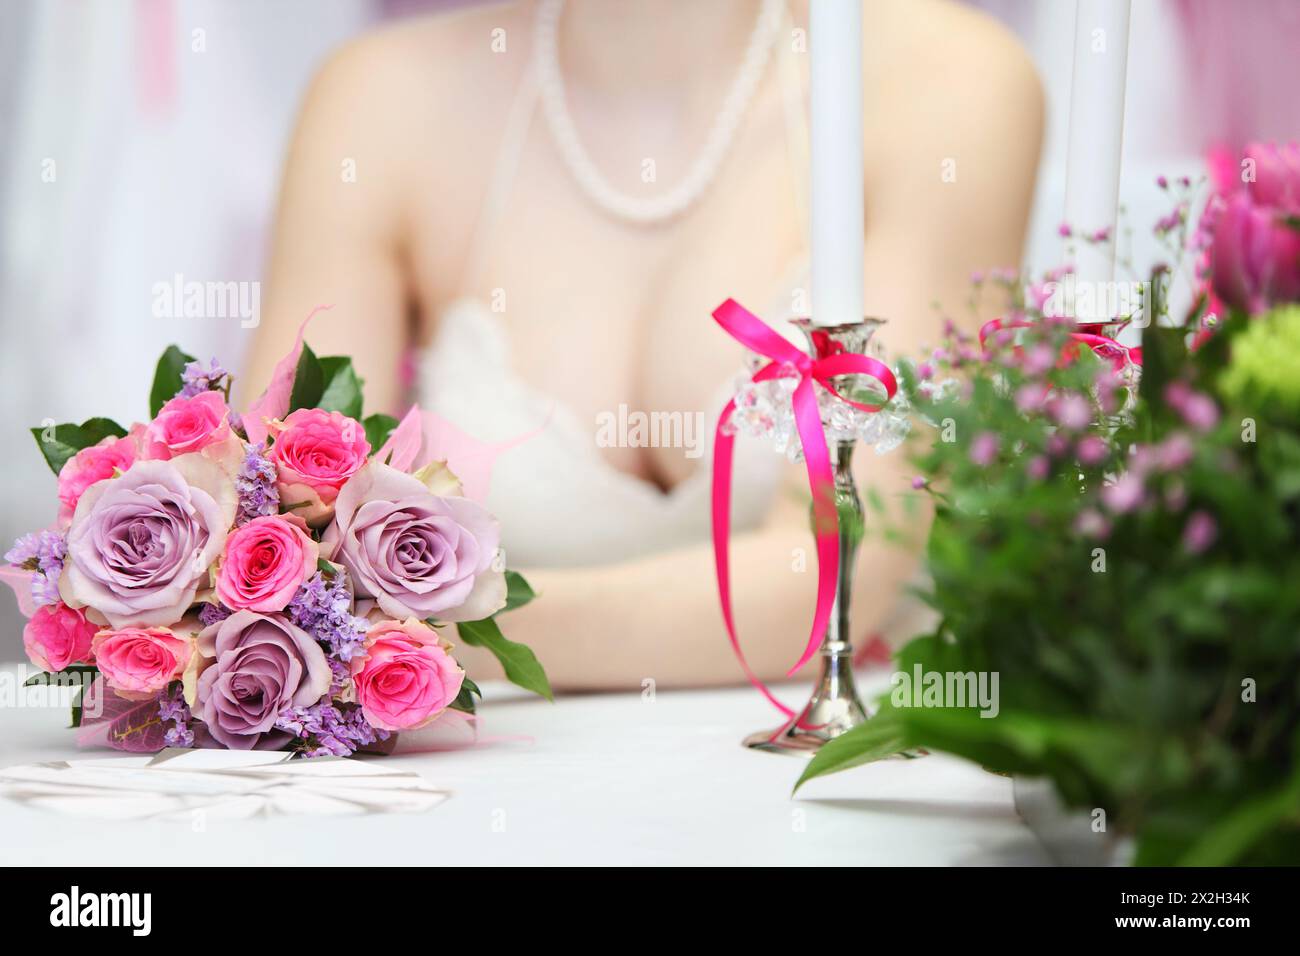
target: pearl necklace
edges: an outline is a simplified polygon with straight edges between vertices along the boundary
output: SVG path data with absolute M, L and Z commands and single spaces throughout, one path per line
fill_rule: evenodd
M 699 201 L 715 178 L 760 81 L 783 20 L 785 0 L 764 0 L 744 57 L 698 156 L 681 182 L 657 196 L 643 197 L 620 192 L 599 172 L 581 142 L 568 109 L 558 58 L 558 23 L 565 0 L 541 0 L 535 23 L 535 66 L 543 111 L 555 143 L 576 184 L 597 206 L 615 218 L 642 225 L 661 223 L 679 216 Z

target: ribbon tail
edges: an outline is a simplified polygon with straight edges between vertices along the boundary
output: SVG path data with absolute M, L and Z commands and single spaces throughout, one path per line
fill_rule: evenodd
M 814 531 L 818 556 L 818 585 L 815 614 L 807 645 L 801 657 L 787 674 L 792 675 L 804 666 L 816 652 L 827 629 L 832 608 L 839 569 L 838 518 L 834 498 L 834 483 L 827 444 L 812 380 L 806 376 L 794 391 L 793 400 L 797 428 L 804 452 L 813 504 Z
M 723 426 L 729 421 L 735 406 L 734 400 L 728 402 L 720 416 L 715 435 L 712 487 L 712 521 L 715 567 L 722 612 L 731 646 L 749 682 L 770 702 L 788 718 L 795 713 L 778 699 L 750 667 L 741 648 L 734 623 L 731 601 L 729 577 L 729 563 L 730 497 L 734 436 L 726 433 Z

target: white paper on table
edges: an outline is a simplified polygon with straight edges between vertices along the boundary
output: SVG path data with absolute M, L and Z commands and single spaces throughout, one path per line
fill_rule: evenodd
M 27 805 L 75 815 L 111 819 L 168 819 L 187 823 L 199 812 L 216 819 L 238 819 L 275 815 L 354 815 L 386 812 L 421 813 L 444 801 L 450 793 L 432 786 L 418 774 L 385 765 L 384 761 L 326 757 L 295 760 L 283 752 L 169 749 L 155 755 L 82 759 L 15 766 L 0 770 L 0 795 Z

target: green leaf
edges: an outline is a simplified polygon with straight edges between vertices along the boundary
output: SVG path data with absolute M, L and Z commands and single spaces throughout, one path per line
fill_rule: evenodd
M 76 688 L 71 701 L 70 724 L 70 728 L 80 728 L 84 713 L 84 696 L 88 685 L 84 683 Z
M 183 352 L 176 345 L 171 345 L 164 351 L 157 364 L 150 394 L 150 417 L 156 416 L 164 404 L 176 395 L 183 385 L 182 375 L 185 367 L 188 363 L 195 361 L 194 357 Z
M 458 623 L 457 629 L 461 638 L 468 645 L 485 648 L 495 655 L 502 665 L 508 680 L 523 688 L 553 701 L 553 694 L 544 670 L 531 650 L 524 645 L 506 640 L 495 620 L 488 618 L 479 621 Z
M 68 423 L 43 428 L 39 427 L 30 429 L 49 467 L 57 475 L 64 464 L 80 450 L 94 445 L 108 436 L 123 437 L 128 433 L 123 427 L 108 418 L 91 418 L 79 425 Z
M 380 413 L 376 413 L 364 419 L 363 423 L 367 440 L 371 447 L 373 453 L 378 451 L 387 440 L 393 429 L 397 427 L 399 421 L 391 416 Z
M 794 793 L 809 780 L 819 776 L 844 770 L 905 752 L 914 745 L 909 743 L 896 711 L 883 706 L 879 712 L 864 723 L 823 744 L 809 763 L 795 785 Z
M 362 381 L 356 374 L 350 358 L 343 356 L 332 356 L 319 359 L 324 385 L 322 393 L 315 406 L 327 411 L 337 411 L 351 418 L 360 419 L 363 405 L 362 388 Z
M 506 603 L 501 611 L 508 611 L 525 605 L 532 601 L 536 596 L 535 592 L 520 572 L 505 570 L 507 589 Z
M 312 350 L 304 343 L 300 354 L 290 395 L 289 412 L 302 408 L 311 408 L 316 407 L 322 396 L 325 387 L 324 372 L 320 361 Z
M 459 693 L 454 701 L 448 706 L 452 709 L 471 714 L 476 712 L 475 696 L 481 697 L 481 691 L 470 678 L 464 677 Z

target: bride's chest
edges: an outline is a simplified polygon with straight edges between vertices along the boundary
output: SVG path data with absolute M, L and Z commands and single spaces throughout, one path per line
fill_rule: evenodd
M 797 311 L 800 291 L 797 267 L 803 240 L 793 211 L 774 199 L 780 171 L 759 166 L 723 184 L 683 223 L 662 228 L 631 227 L 609 220 L 574 196 L 560 169 L 522 174 L 481 261 L 466 263 L 431 243 L 424 261 L 444 263 L 422 283 L 420 312 L 435 325 L 424 337 L 437 341 L 437 313 L 449 303 L 467 297 L 482 305 L 475 313 L 491 324 L 510 374 L 543 400 L 557 403 L 581 427 L 589 429 L 592 443 L 619 469 L 673 486 L 698 467 L 699 428 L 712 428 L 728 385 L 743 367 L 744 353 L 711 319 L 711 310 L 727 296 L 737 296 L 757 310 Z

